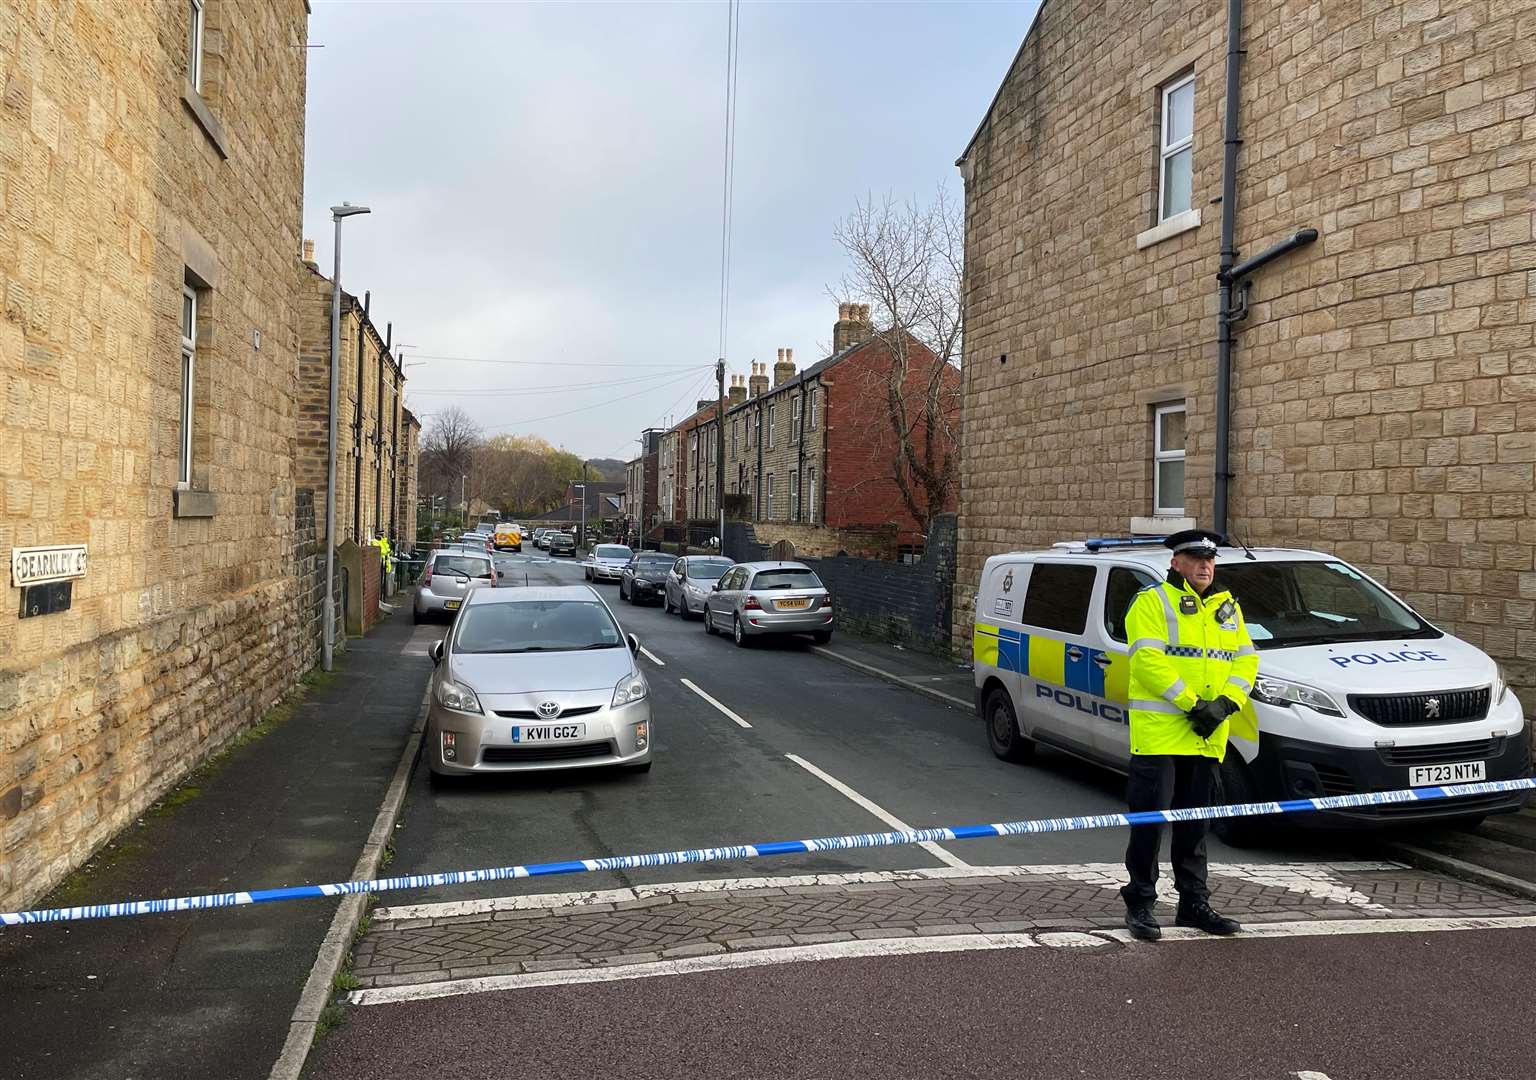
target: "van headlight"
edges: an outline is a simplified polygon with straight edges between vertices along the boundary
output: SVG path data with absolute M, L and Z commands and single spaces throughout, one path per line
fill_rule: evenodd
M 444 678 L 438 684 L 436 693 L 438 702 L 446 708 L 457 711 L 477 714 L 482 712 L 481 706 L 474 692 L 466 686 Z
M 1304 705 L 1326 715 L 1342 717 L 1346 714 L 1328 693 L 1310 686 L 1270 676 L 1260 675 L 1256 680 L 1252 696 L 1256 700 L 1271 705 L 1285 707 Z
M 1507 677 L 1501 665 L 1496 664 L 1496 672 L 1491 694 L 1492 703 L 1496 706 L 1502 703 L 1508 695 L 1509 687 Z
M 618 707 L 636 702 L 646 697 L 648 693 L 648 684 L 640 673 L 633 673 L 626 676 L 616 685 L 612 700 L 612 707 Z

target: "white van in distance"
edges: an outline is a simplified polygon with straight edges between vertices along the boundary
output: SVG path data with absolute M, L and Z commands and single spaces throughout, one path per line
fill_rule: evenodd
M 1220 772 L 1225 803 L 1317 797 L 1531 776 L 1531 752 L 1523 710 L 1496 663 L 1481 650 L 1438 629 L 1358 568 L 1317 550 L 1223 548 L 1219 549 L 1214 587 L 1231 590 L 1242 609 L 1261 662 L 1251 703 L 1259 731 L 1258 743 L 1234 737 Z M 1056 544 L 1051 550 L 997 555 L 985 561 L 977 597 L 973 642 L 976 703 L 994 753 L 1007 760 L 1026 761 L 1041 743 L 1123 772 L 1129 763 L 1129 729 L 1126 709 L 1129 664 L 1124 619 L 1136 592 L 1165 578 L 1170 554 L 1157 540 L 1093 540 Z M 1357 826 L 1470 819 L 1521 808 L 1525 791 L 1301 815 L 1308 825 Z M 1264 817 L 1216 821 L 1217 833 L 1234 844 L 1252 841 L 1266 825 Z

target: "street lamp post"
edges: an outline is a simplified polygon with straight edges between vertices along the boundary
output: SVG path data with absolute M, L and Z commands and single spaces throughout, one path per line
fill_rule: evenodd
M 580 491 L 581 509 L 581 513 L 579 535 L 582 546 L 586 546 L 586 538 L 585 534 L 586 524 L 586 485 L 583 483 L 573 485 L 573 490 Z M 585 474 L 585 462 L 582 469 Z
M 342 292 L 342 223 L 345 218 L 370 212 L 369 208 L 345 203 L 331 208 L 334 224 L 334 266 L 333 270 L 330 339 L 327 482 L 326 503 L 326 540 L 323 615 L 324 622 L 322 668 L 328 672 L 332 670 L 335 634 L 334 567 L 336 502 L 335 497 L 337 442 L 337 428 L 341 302 Z

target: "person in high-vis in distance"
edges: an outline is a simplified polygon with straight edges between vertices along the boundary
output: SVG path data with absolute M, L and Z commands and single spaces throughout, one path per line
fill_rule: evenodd
M 1129 690 L 1130 760 L 1126 801 L 1131 812 L 1210 806 L 1229 733 L 1244 712 L 1257 674 L 1258 658 L 1238 604 L 1229 592 L 1213 586 L 1220 534 L 1194 528 L 1174 534 L 1164 542 L 1174 552 L 1166 581 L 1144 588 L 1131 603 L 1125 622 L 1130 649 Z M 1228 936 L 1241 930 L 1239 922 L 1221 915 L 1210 907 L 1205 845 L 1208 822 L 1190 821 L 1172 824 L 1171 858 L 1178 899 L 1176 925 Z M 1156 941 L 1162 930 L 1153 914 L 1163 825 L 1133 825 L 1125 859 L 1130 882 L 1120 891 L 1127 907 L 1126 926 L 1137 940 Z M 1241 733 L 1256 740 L 1256 724 L 1249 722 Z

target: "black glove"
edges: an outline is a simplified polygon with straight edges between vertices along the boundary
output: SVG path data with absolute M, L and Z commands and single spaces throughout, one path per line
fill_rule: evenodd
M 1235 708 L 1229 700 L 1220 697 L 1210 701 L 1202 700 L 1187 714 L 1194 732 L 1202 739 L 1210 738 Z

